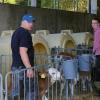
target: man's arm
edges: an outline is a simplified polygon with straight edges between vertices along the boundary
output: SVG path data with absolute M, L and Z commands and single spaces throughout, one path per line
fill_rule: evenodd
M 31 66 L 27 52 L 28 49 L 25 47 L 20 47 L 19 50 L 20 48 L 19 52 L 20 50 L 20 55 L 23 63 L 26 68 L 31 68 Z M 31 78 L 32 76 L 33 78 L 33 73 L 34 75 L 33 70 L 27 70 L 27 77 Z
M 31 68 L 31 66 L 27 52 L 28 49 L 25 47 L 20 47 L 20 51 L 19 49 L 20 53 L 20 55 L 24 65 L 25 65 L 26 68 Z

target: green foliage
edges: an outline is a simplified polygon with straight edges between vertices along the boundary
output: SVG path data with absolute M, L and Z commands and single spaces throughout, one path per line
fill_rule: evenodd
M 28 0 L 0 0 L 0 2 L 4 3 L 15 4 L 24 5 L 28 5 Z
M 28 0 L 16 0 L 16 1 L 18 5 L 27 6 L 28 4 Z
M 41 7 L 46 8 L 58 8 L 59 6 L 59 9 L 71 11 L 75 11 L 84 12 L 87 10 L 87 0 L 41 0 Z
M 60 0 L 60 9 L 66 10 L 73 11 L 85 12 L 87 9 L 87 0 Z
M 41 0 L 41 7 L 46 8 L 52 8 L 52 0 Z
M 64 10 L 71 11 L 86 12 L 87 8 L 87 0 L 37 0 L 37 7 L 47 8 L 51 8 L 58 9 L 58 8 Z M 15 0 L 16 4 L 22 5 L 23 6 L 31 5 L 31 0 Z M 1 2 L 5 1 L 3 2 L 8 2 L 9 4 L 9 0 L 0 0 Z
M 60 3 L 60 9 L 64 10 L 68 10 L 73 11 L 74 9 L 74 4 L 73 0 L 61 0 Z
M 79 0 L 78 3 L 78 11 L 81 12 L 86 12 L 87 10 L 87 0 Z

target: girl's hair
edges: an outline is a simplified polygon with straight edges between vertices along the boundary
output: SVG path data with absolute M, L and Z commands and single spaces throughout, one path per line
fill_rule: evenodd
M 95 17 L 91 20 L 95 20 L 99 22 L 97 23 L 100 23 L 100 19 L 97 17 Z

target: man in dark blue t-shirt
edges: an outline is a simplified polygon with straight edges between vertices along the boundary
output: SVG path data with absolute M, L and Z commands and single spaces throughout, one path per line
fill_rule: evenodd
M 34 100 L 36 99 L 33 99 L 35 95 L 34 94 L 34 77 L 33 79 L 34 75 L 34 70 L 30 69 L 31 68 L 34 66 L 34 51 L 33 47 L 32 38 L 30 32 L 31 31 L 32 31 L 34 24 L 36 20 L 36 18 L 31 15 L 27 15 L 29 14 L 25 15 L 24 15 L 22 19 L 20 27 L 13 33 L 11 41 L 12 57 L 12 71 L 14 71 L 18 70 L 18 71 L 24 68 L 28 68 L 28 70 L 26 72 L 26 80 L 24 81 L 27 81 L 23 84 L 27 87 L 25 87 L 26 89 L 26 95 L 25 93 L 26 97 L 25 100 L 29 100 L 29 99 L 30 98 L 30 100 Z M 30 89 L 29 89 L 29 84 L 31 81 L 31 84 Z M 29 83 L 29 78 L 31 79 L 30 82 Z M 32 92 L 30 93 L 29 90 Z M 29 97 L 29 93 L 30 95 L 30 97 Z

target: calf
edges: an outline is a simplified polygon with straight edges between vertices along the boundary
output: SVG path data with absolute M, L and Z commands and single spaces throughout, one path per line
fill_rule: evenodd
M 58 80 L 62 79 L 61 73 L 56 69 L 54 68 L 50 68 L 46 71 L 47 70 L 43 69 L 40 71 L 39 72 L 38 81 L 39 85 L 38 83 L 39 87 L 39 99 L 42 100 L 48 100 L 46 96 L 46 93 L 49 91 L 47 91 L 50 86 L 52 85 Z

